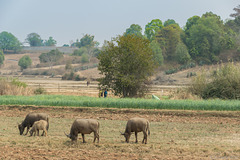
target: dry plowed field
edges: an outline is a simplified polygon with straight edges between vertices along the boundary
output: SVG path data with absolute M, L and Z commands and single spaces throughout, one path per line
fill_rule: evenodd
M 0 106 L 0 159 L 90 159 L 88 160 L 97 159 L 240 159 L 240 112 L 190 111 L 147 110 L 119 109 L 86 108 L 54 107 L 18 106 Z M 50 126 L 47 137 L 38 136 L 34 137 L 24 136 L 19 135 L 17 123 L 20 123 L 29 112 L 44 112 L 50 114 Z M 83 143 L 80 134 L 76 143 L 72 143 L 64 134 L 64 132 L 69 133 L 71 125 L 75 118 L 94 118 L 99 120 L 100 124 L 100 143 L 92 143 L 93 139 L 93 134 L 85 136 L 87 143 Z M 135 143 L 134 133 L 130 139 L 130 143 L 125 143 L 123 138 L 118 131 L 124 131 L 127 120 L 133 117 L 143 117 L 149 120 L 151 133 L 148 138 L 148 144 L 140 144 L 143 137 L 142 133 L 138 134 L 139 143 Z

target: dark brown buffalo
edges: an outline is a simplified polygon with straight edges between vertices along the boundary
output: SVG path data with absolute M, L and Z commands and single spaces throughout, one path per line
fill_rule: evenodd
M 25 118 L 23 122 L 20 124 L 18 124 L 19 132 L 20 130 L 20 135 L 22 135 L 24 131 L 25 127 L 27 127 L 27 130 L 25 134 L 26 136 L 30 128 L 34 123 L 35 121 L 44 120 L 48 122 L 47 131 L 49 127 L 49 116 L 45 113 L 29 113 Z
M 83 142 L 84 143 L 86 143 L 84 136 L 84 134 L 89 134 L 93 132 L 94 132 L 94 141 L 93 141 L 94 143 L 97 137 L 99 143 L 99 127 L 100 125 L 98 121 L 94 119 L 76 119 L 73 123 L 71 127 L 70 134 L 67 135 L 66 133 L 64 134 L 68 137 L 73 141 L 77 141 L 78 134 L 80 133 L 82 134 Z
M 149 122 L 149 121 L 143 118 L 130 118 L 132 119 L 128 120 L 125 131 L 125 132 L 120 134 L 124 135 L 126 142 L 129 143 L 129 140 L 132 132 L 135 132 L 135 135 L 136 141 L 134 142 L 138 143 L 137 137 L 137 133 L 139 132 L 143 132 L 144 136 L 142 143 L 148 144 L 147 143 L 147 136 L 150 135 Z

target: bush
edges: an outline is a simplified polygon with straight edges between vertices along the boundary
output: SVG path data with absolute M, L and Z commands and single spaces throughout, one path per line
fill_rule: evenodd
M 240 53 L 240 47 L 237 48 L 237 53 Z
M 46 93 L 46 90 L 44 88 L 40 87 L 38 88 L 35 90 L 34 89 L 34 93 L 35 95 L 44 94 Z
M 240 71 L 239 66 L 234 64 L 235 63 L 229 63 L 225 65 L 221 65 L 217 70 L 213 71 L 212 72 L 208 81 L 207 80 L 206 72 L 199 75 L 194 79 L 192 84 L 189 89 L 190 89 L 192 93 L 197 95 L 205 99 L 213 98 L 226 99 L 240 99 Z
M 32 95 L 32 90 L 29 88 L 27 86 L 24 82 L 20 82 L 20 81 L 16 79 L 12 79 L 8 80 L 4 78 L 0 78 L 0 95 Z
M 84 63 L 85 63 L 89 62 L 88 55 L 84 53 L 81 58 L 81 62 Z
M 168 74 L 166 75 L 176 73 L 178 72 L 178 69 L 176 68 L 172 69 L 170 69 L 166 71 L 165 70 L 165 74 Z
M 13 80 L 12 78 L 11 84 L 15 85 L 16 86 L 26 88 L 27 86 L 28 85 L 24 82 L 19 81 L 18 79 L 14 78 Z
M 63 53 L 61 52 L 57 49 L 55 50 L 51 50 L 51 51 L 46 53 L 42 53 L 39 57 L 40 62 L 43 63 L 50 63 L 59 61 L 62 57 L 63 59 Z
M 87 53 L 87 49 L 84 47 L 82 47 L 76 50 L 74 50 L 73 55 L 76 56 L 81 56 L 85 53 Z
M 187 73 L 187 78 L 189 78 L 193 76 L 196 76 L 196 73 L 194 72 L 191 72 Z
M 0 67 L 3 63 L 5 58 L 3 53 L 1 49 L 0 50 Z
M 31 58 L 27 55 L 24 55 L 18 62 L 18 64 L 21 68 L 21 70 L 28 68 L 30 65 L 31 67 L 32 62 Z
M 166 72 L 165 70 L 165 74 L 168 74 L 166 75 L 176 73 L 179 71 L 185 70 L 186 69 L 195 67 L 197 65 L 193 62 L 191 62 L 191 63 L 183 65 L 180 66 L 180 67 L 167 70 Z

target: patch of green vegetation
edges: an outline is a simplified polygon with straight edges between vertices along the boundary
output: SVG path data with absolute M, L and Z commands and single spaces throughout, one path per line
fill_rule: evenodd
M 100 98 L 80 96 L 76 96 L 54 95 L 37 95 L 33 96 L 0 96 L 0 105 L 25 105 L 48 106 L 66 106 L 87 107 L 91 107 L 114 108 L 125 108 L 148 109 L 162 109 L 185 110 L 207 110 L 228 111 L 240 111 L 240 101 L 236 100 L 218 100 L 220 99 L 214 100 L 164 100 L 142 99 L 126 98 L 122 99 L 116 98 Z

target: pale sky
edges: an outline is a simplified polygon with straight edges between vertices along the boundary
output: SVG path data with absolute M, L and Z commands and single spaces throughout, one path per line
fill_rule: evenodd
M 154 19 L 160 19 L 163 23 L 168 19 L 174 19 L 182 28 L 186 23 L 187 19 L 195 15 L 200 16 L 205 13 L 210 11 L 220 16 L 222 20 L 230 19 L 230 13 L 234 13 L 233 8 L 238 6 L 240 2 L 239 0 L 0 0 L 0 32 L 5 31 L 12 33 L 15 36 L 22 42 L 24 42 L 28 34 L 33 32 L 37 33 L 45 40 L 52 36 L 57 42 L 57 46 L 61 46 L 64 44 L 70 44 L 70 40 L 75 41 L 82 38 L 84 34 L 95 35 L 95 40 L 103 44 L 104 40 L 110 41 L 112 38 L 123 34 L 131 24 L 139 24 L 142 28 L 144 33 L 145 25 Z

